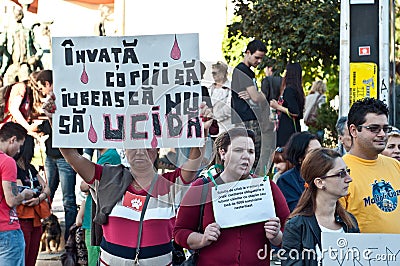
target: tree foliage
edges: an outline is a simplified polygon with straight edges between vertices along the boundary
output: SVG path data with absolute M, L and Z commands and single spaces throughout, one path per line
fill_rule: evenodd
M 276 59 L 278 63 L 278 69 L 281 73 L 288 62 L 300 62 L 305 72 L 303 81 L 311 83 L 314 79 L 322 79 L 337 78 L 338 74 L 338 70 L 340 29 L 340 0 L 334 0 L 233 0 L 235 7 L 235 14 L 239 19 L 228 26 L 228 43 L 230 39 L 233 46 L 236 39 L 247 38 L 256 38 L 264 41 L 268 47 L 267 57 Z M 227 54 L 226 55 L 228 62 L 232 61 Z
M 333 148 L 336 144 L 338 140 L 338 135 L 336 129 L 336 122 L 338 118 L 338 110 L 333 109 L 328 103 L 324 103 L 321 107 L 317 109 L 317 122 L 316 127 L 308 127 L 308 131 L 315 134 L 319 130 L 325 130 L 325 137 L 322 144 L 324 147 L 328 147 Z

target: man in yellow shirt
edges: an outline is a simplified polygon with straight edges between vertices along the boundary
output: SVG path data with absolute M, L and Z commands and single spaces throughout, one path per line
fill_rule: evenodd
M 400 187 L 400 164 L 397 160 L 379 154 L 385 149 L 388 135 L 392 128 L 388 124 L 388 108 L 382 101 L 371 98 L 365 98 L 354 103 L 351 108 L 348 115 L 348 126 L 352 141 L 352 145 L 349 153 L 342 157 L 351 171 L 350 174 L 353 180 L 349 187 L 349 195 L 340 200 L 345 209 L 355 215 L 358 221 L 361 233 L 400 233 L 400 209 L 399 205 Z

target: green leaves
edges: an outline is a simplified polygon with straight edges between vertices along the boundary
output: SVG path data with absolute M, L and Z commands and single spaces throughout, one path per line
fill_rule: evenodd
M 295 61 L 300 62 L 304 69 L 319 69 L 316 71 L 307 71 L 303 78 L 305 82 L 311 83 L 316 77 L 321 76 L 321 72 L 325 75 L 338 75 L 337 68 L 338 63 L 339 53 L 340 1 L 308 0 L 235 0 L 235 14 L 239 20 L 228 26 L 228 35 L 230 38 L 227 42 L 236 42 L 238 38 L 255 38 L 260 39 L 269 44 L 267 57 L 277 58 L 278 68 L 282 73 L 288 61 Z M 230 55 L 225 53 L 227 62 L 230 62 Z

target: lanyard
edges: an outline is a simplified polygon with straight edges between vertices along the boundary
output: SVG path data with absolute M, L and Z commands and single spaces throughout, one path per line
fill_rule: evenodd
M 217 189 L 217 185 L 218 186 L 214 178 L 214 176 L 219 176 L 220 172 L 222 172 L 224 170 L 223 166 L 219 164 L 214 164 L 216 165 L 211 166 L 207 172 L 207 174 L 208 176 L 215 186 L 216 190 Z M 216 173 L 213 173 L 214 172 Z

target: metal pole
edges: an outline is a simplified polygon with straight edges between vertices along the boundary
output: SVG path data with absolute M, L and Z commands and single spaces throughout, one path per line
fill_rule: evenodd
M 389 66 L 390 64 L 389 47 L 389 2 L 391 0 L 379 0 L 379 75 L 380 81 L 378 85 L 379 91 L 379 99 L 381 100 L 389 106 L 390 106 L 389 91 L 389 85 L 390 81 L 389 76 Z
M 349 1 L 341 1 L 341 7 L 340 30 L 340 59 L 339 94 L 339 117 L 347 114 L 349 110 L 350 96 L 349 94 L 350 90 L 350 27 L 350 6 Z

